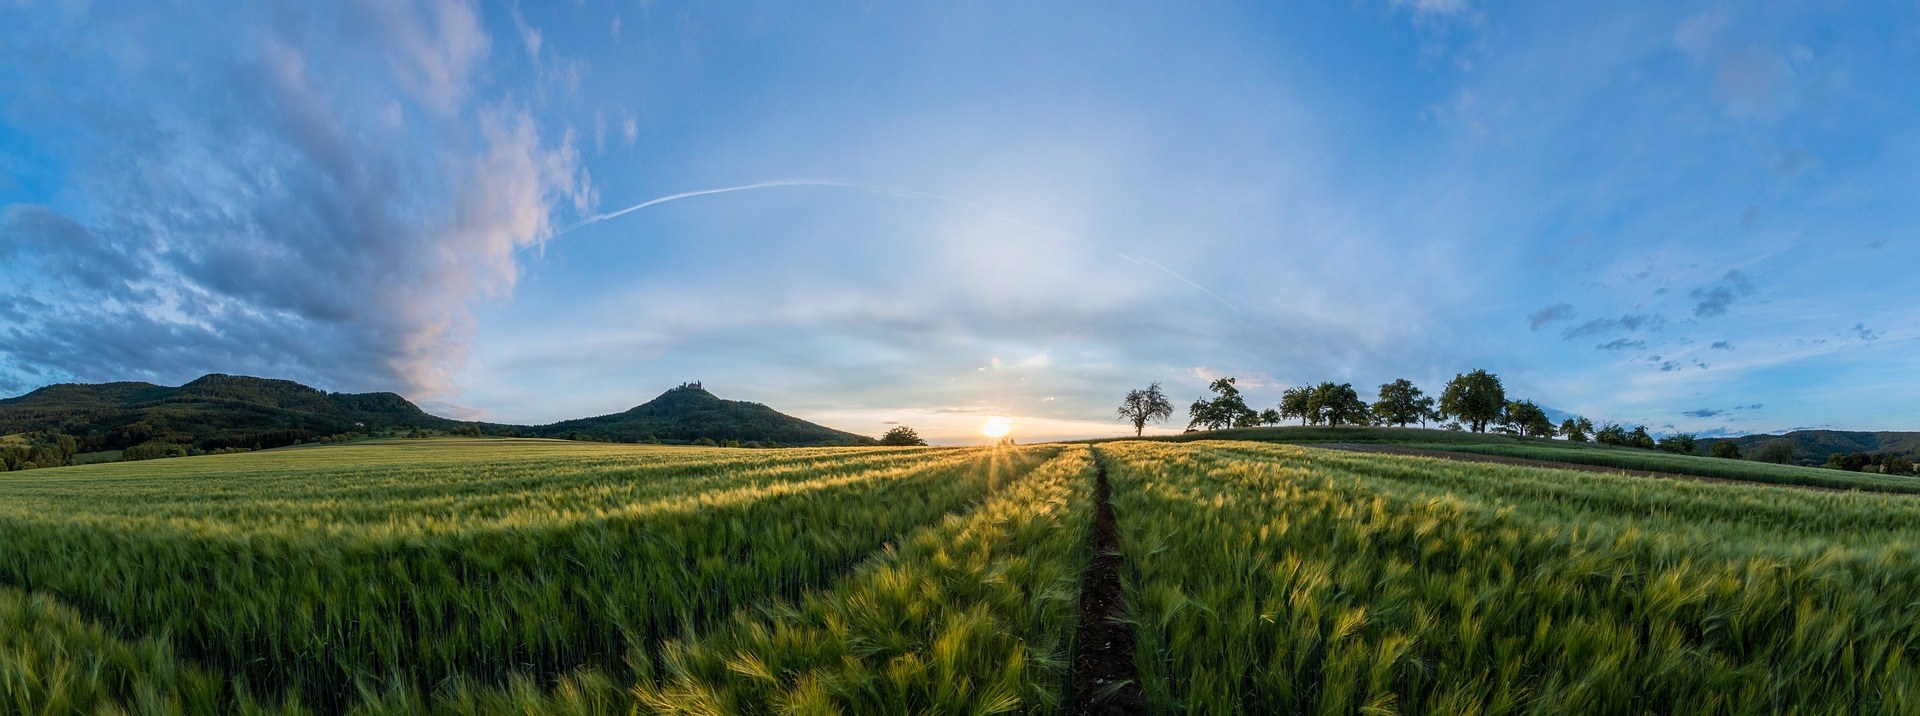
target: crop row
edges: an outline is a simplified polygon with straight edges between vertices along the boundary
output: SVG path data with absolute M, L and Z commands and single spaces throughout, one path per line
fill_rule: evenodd
M 1742 460 L 1661 453 L 1637 449 L 1554 445 L 1519 444 L 1505 445 L 1447 444 L 1417 446 L 1459 452 L 1493 455 L 1648 471 L 1741 480 L 1766 483 L 1894 493 L 1920 493 L 1920 478 L 1906 476 L 1874 474 Z
M 522 713 L 687 713 L 710 714 L 839 713 L 1048 713 L 1063 709 L 1092 507 L 1093 465 L 1089 449 L 1076 446 L 1047 461 L 973 510 L 922 528 L 843 579 L 792 600 L 768 601 L 745 608 L 706 632 L 669 643 L 655 653 L 630 652 L 624 678 L 590 669 L 565 675 L 550 689 L 523 678 L 504 688 L 475 685 L 452 689 L 431 704 L 404 693 L 368 704 L 381 712 Z
M 92 507 L 71 496 L 100 488 L 99 484 L 5 483 L 0 522 L 0 581 L 55 596 L 128 635 L 167 634 L 175 650 L 246 680 L 255 692 L 333 709 L 369 694 L 433 693 L 455 683 L 506 683 L 513 678 L 546 680 L 586 665 L 612 665 L 761 600 L 795 596 L 838 575 L 902 534 L 976 502 L 1053 454 L 1055 447 L 1004 451 L 854 451 L 783 454 L 657 449 L 580 472 L 569 459 L 493 464 L 475 460 L 432 468 L 433 490 L 356 466 L 346 474 L 296 473 L 236 482 L 235 469 L 213 478 L 205 498 L 145 506 L 131 501 Z M 384 500 L 381 484 L 421 509 L 425 527 L 405 522 L 405 514 L 369 515 L 359 509 Z M 330 530 L 306 529 L 330 513 L 285 497 L 288 491 L 316 496 L 332 491 L 355 496 L 336 498 L 340 517 Z M 129 476 L 126 481 L 166 490 L 168 480 Z M 40 511 L 64 506 L 75 517 L 53 520 Z M 193 492 L 196 483 L 175 475 L 174 492 Z M 45 495 L 65 490 L 70 503 Z
M 1911 712 L 1920 705 L 1920 616 L 1908 604 L 1920 586 L 1920 510 L 1911 498 L 1850 493 L 1802 493 L 1302 449 L 1241 443 L 1107 445 L 1123 547 L 1137 578 L 1130 595 L 1139 648 L 1136 659 L 1148 701 L 1157 712 L 1376 713 L 1647 713 Z

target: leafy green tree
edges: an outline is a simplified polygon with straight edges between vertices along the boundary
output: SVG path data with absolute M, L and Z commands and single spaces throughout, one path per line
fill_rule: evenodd
M 1475 370 L 1470 373 L 1459 374 L 1447 384 L 1441 396 L 1439 407 L 1443 418 L 1459 420 L 1469 425 L 1474 432 L 1483 433 L 1489 423 L 1499 419 L 1504 411 L 1506 401 L 1504 389 L 1498 377 L 1484 370 Z
M 1555 427 L 1542 408 L 1531 401 L 1513 401 L 1506 404 L 1503 417 L 1504 422 L 1519 434 L 1534 437 L 1551 438 L 1555 433 Z
M 1196 400 L 1190 408 L 1190 418 L 1189 429 L 1199 426 L 1211 430 L 1229 427 L 1244 427 L 1256 425 L 1259 418 L 1258 413 L 1249 408 L 1234 383 L 1235 378 L 1225 377 L 1214 380 L 1208 388 L 1218 395 L 1210 399 Z
M 1750 459 L 1757 461 L 1781 464 L 1792 464 L 1796 462 L 1793 441 L 1784 438 L 1769 441 L 1761 445 L 1751 453 Z
M 1296 417 L 1300 418 L 1304 427 L 1313 417 L 1310 410 L 1313 388 L 1306 386 L 1298 386 L 1286 389 L 1283 393 L 1278 412 L 1283 418 Z
M 1595 441 L 1603 445 L 1620 446 L 1628 446 L 1632 444 L 1625 427 L 1611 423 L 1604 423 L 1595 434 Z
M 923 446 L 928 445 L 917 433 L 913 428 L 903 425 L 898 425 L 888 430 L 879 441 L 882 446 Z
M 1655 449 L 1656 443 L 1644 426 L 1637 426 L 1627 434 L 1628 442 L 1629 446 L 1645 449 Z
M 1657 442 L 1658 448 L 1664 451 L 1689 455 L 1696 454 L 1698 446 L 1696 435 L 1689 433 L 1676 433 L 1676 434 L 1661 438 Z
M 1261 425 L 1279 425 L 1284 419 L 1277 409 L 1269 408 L 1260 412 L 1259 417 L 1259 421 Z
M 1903 456 L 1892 456 L 1887 458 L 1883 464 L 1883 471 L 1888 474 L 1906 475 L 1915 473 L 1915 464 L 1907 458 Z
M 1336 427 L 1344 424 L 1363 425 L 1368 422 L 1370 415 L 1367 406 L 1350 384 L 1337 384 L 1330 382 L 1323 382 L 1314 388 L 1310 394 L 1308 410 L 1315 424 L 1325 424 Z
M 1738 446 L 1730 441 L 1722 440 L 1712 444 L 1709 449 L 1710 455 L 1717 458 L 1732 459 L 1740 459 L 1740 452 Z
M 1859 471 L 1869 463 L 1868 459 L 1862 454 L 1857 452 L 1853 453 L 1832 453 L 1823 467 L 1851 471 Z
M 1407 379 L 1397 379 L 1379 387 L 1378 399 L 1371 408 L 1374 419 L 1385 425 L 1404 427 L 1413 422 L 1423 422 L 1433 410 L 1434 401 Z
M 718 445 L 712 438 L 706 437 L 701 437 L 692 441 L 691 444 L 696 446 L 713 447 L 717 447 Z
M 1154 382 L 1145 390 L 1132 390 L 1128 392 L 1117 412 L 1120 418 L 1129 422 L 1136 428 L 1136 436 L 1142 436 L 1146 423 L 1165 420 L 1172 415 L 1173 407 L 1162 391 L 1158 382 Z
M 1559 428 L 1559 435 L 1572 442 L 1588 442 L 1594 430 L 1594 426 L 1590 420 L 1582 416 L 1574 416 L 1563 421 Z

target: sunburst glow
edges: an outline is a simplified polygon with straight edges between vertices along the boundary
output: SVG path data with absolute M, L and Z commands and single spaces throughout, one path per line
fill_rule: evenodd
M 1004 437 L 1010 433 L 1012 425 L 1010 420 L 1004 417 L 992 416 L 987 419 L 982 428 L 982 433 L 987 437 L 996 439 Z

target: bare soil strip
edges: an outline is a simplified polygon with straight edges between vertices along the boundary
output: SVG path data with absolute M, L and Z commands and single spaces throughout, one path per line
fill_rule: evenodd
M 1735 485 L 1769 487 L 1834 492 L 1848 492 L 1853 491 L 1827 487 L 1701 476 L 1629 469 L 1605 466 L 1560 462 L 1516 457 L 1413 448 L 1384 444 L 1342 443 L 1305 443 L 1302 447 L 1310 447 L 1359 452 L 1435 458 L 1468 462 L 1474 462 L 1568 470 Z
M 1122 561 L 1118 528 L 1111 502 L 1111 489 L 1105 465 L 1096 452 L 1096 511 L 1093 527 L 1090 558 L 1083 580 L 1071 693 L 1074 700 L 1073 713 L 1105 716 L 1145 713 L 1144 703 L 1134 664 L 1135 643 L 1131 627 L 1125 620 L 1126 606 L 1121 571 Z

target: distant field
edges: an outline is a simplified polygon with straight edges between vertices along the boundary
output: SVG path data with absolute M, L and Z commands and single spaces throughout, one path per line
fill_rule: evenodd
M 0 475 L 0 711 L 34 713 L 376 712 L 381 713 L 1058 713 L 1112 689 L 1075 680 L 1082 574 L 1089 562 L 1097 475 L 1111 480 L 1140 696 L 1151 713 L 1456 713 L 1675 712 L 1913 712 L 1920 703 L 1920 528 L 1920 502 L 1908 496 L 1770 489 L 1342 452 L 1244 441 L 1128 442 L 1007 448 L 702 449 L 528 440 L 434 440 L 357 444 L 40 470 Z
M 1184 443 L 1196 440 L 1240 440 L 1307 445 L 1349 443 L 1397 445 L 1412 448 L 1504 456 L 1645 471 L 1770 483 L 1920 494 L 1920 478 L 1841 471 L 1829 469 L 1668 453 L 1659 451 L 1556 440 L 1442 430 L 1361 426 L 1336 428 L 1307 427 L 1249 428 L 1199 432 L 1153 439 Z

